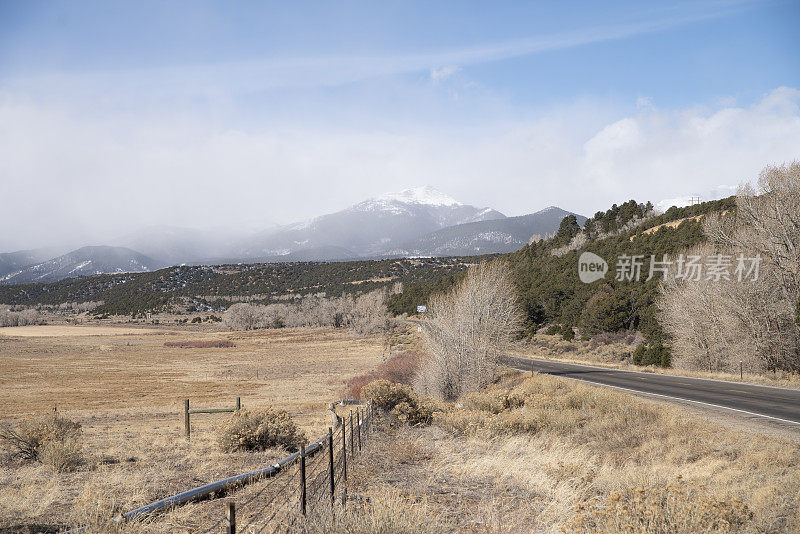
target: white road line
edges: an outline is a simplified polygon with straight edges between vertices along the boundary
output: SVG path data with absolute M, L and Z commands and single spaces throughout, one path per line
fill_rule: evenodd
M 785 419 L 749 411 L 700 401 L 667 395 L 632 389 L 588 380 L 570 377 L 562 377 L 568 379 L 600 386 L 609 387 L 626 391 L 639 394 L 656 396 L 671 399 L 699 404 L 723 409 L 768 419 L 789 423 L 800 426 L 800 422 Z
M 656 396 L 681 401 L 694 403 L 733 411 L 758 417 L 765 418 L 788 423 L 800 426 L 800 422 L 790 420 L 730 407 L 684 398 L 638 390 L 594 381 L 586 379 L 565 376 L 561 377 L 581 382 L 601 386 L 613 388 L 638 394 Z M 708 379 L 707 380 L 730 383 L 725 381 Z M 775 388 L 777 389 L 787 389 L 789 388 Z M 772 386 L 762 386 L 765 387 L 776 387 Z M 635 373 L 635 371 L 626 371 Z
M 663 373 L 649 373 L 645 371 L 639 371 L 609 367 L 597 367 L 583 364 L 579 364 L 564 362 L 553 360 L 538 360 L 541 361 L 549 361 L 556 364 L 564 364 L 562 365 L 597 370 L 612 370 L 625 373 L 644 374 L 649 374 L 655 376 L 671 378 L 681 378 L 685 379 L 716 382 L 733 385 L 746 386 L 750 386 L 758 388 L 767 388 L 788 391 L 798 393 L 800 389 L 796 388 L 791 388 L 754 383 L 742 381 L 738 382 L 718 379 L 667 374 Z M 536 360 L 517 356 L 515 357 L 529 362 L 533 360 L 536 365 Z

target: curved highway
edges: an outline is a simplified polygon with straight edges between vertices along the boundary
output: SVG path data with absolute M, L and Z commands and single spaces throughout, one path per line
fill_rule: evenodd
M 758 416 L 795 424 L 800 430 L 800 390 L 789 389 L 743 383 L 613 369 L 545 360 L 532 359 L 513 356 L 503 356 L 503 363 L 514 368 L 527 371 L 531 371 L 531 363 L 536 372 L 575 379 L 603 385 L 615 387 L 635 392 L 688 401 L 724 408 L 753 416 Z

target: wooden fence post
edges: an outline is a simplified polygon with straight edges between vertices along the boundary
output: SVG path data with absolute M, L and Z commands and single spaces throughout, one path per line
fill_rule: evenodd
M 346 502 L 347 492 L 347 460 L 346 427 L 345 420 L 343 417 L 342 420 L 341 428 L 342 434 L 342 451 L 343 473 L 343 478 L 344 484 L 341 491 L 342 497 L 342 505 L 344 506 Z
M 241 409 L 241 399 L 240 397 L 236 397 L 236 403 L 235 410 L 238 411 Z
M 331 504 L 335 506 L 335 474 L 334 465 L 333 436 L 332 429 L 333 428 L 329 427 L 328 436 L 328 445 L 330 489 Z
M 236 532 L 235 504 L 232 500 L 227 503 L 226 518 L 226 534 L 235 534 Z
M 306 514 L 306 508 L 307 504 L 306 500 L 307 496 L 306 489 L 306 459 L 305 446 L 301 444 L 300 449 L 300 480 L 301 488 L 300 498 L 301 512 L 304 517 Z
M 189 403 L 189 399 L 185 399 L 184 408 L 185 430 L 185 434 L 188 439 L 190 436 L 190 422 Z

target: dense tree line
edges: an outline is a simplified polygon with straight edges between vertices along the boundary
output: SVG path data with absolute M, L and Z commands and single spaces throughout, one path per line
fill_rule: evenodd
M 329 297 L 365 293 L 397 283 L 412 284 L 435 280 L 452 273 L 463 271 L 476 258 L 421 258 L 417 259 L 391 259 L 325 263 L 321 262 L 308 262 L 206 266 L 179 266 L 146 273 L 132 273 L 75 278 L 47 284 L 0 285 L 0 303 L 11 305 L 59 304 L 65 302 L 103 301 L 92 313 L 118 315 L 133 315 L 163 310 L 191 299 L 196 300 L 215 310 L 225 309 L 238 299 L 256 296 L 258 303 L 265 304 L 288 294 L 303 296 L 311 294 L 323 293 Z

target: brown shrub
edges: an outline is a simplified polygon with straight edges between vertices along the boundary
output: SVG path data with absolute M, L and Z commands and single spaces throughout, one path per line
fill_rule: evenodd
M 396 384 L 383 379 L 379 379 L 365 386 L 362 391 L 364 398 L 373 401 L 377 407 L 391 413 L 400 420 L 411 425 L 430 424 L 433 420 L 435 412 L 442 410 L 444 406 L 431 399 L 424 398 L 416 394 L 410 386 L 403 384 Z
M 635 331 L 629 330 L 622 330 L 617 332 L 604 332 L 596 335 L 591 338 L 588 344 L 588 349 L 596 349 L 598 346 L 624 343 L 630 345 L 634 343 L 636 339 L 636 335 Z
M 63 472 L 72 471 L 82 464 L 84 460 L 81 446 L 78 440 L 74 438 L 68 438 L 62 441 L 47 441 L 41 448 L 39 454 L 39 458 L 42 463 L 50 467 L 57 472 Z
M 401 402 L 415 402 L 416 395 L 410 386 L 403 384 L 398 384 L 382 379 L 378 379 L 366 385 L 362 390 L 362 394 L 366 400 L 371 400 L 379 408 L 386 411 L 390 411 Z
M 462 403 L 463 407 L 468 410 L 476 410 L 485 411 L 497 414 L 507 410 L 520 407 L 524 405 L 524 396 L 519 390 L 515 389 L 510 391 L 499 389 L 492 389 L 482 392 L 474 392 L 467 395 L 463 398 Z
M 68 419 L 55 412 L 32 419 L 23 420 L 15 426 L 7 425 L 0 427 L 0 442 L 8 459 L 19 459 L 25 461 L 42 461 L 60 470 L 72 467 L 80 462 L 80 448 L 77 441 L 81 432 L 79 423 Z
M 577 515 L 567 526 L 567 531 L 600 533 L 641 532 L 738 532 L 754 515 L 740 499 L 723 500 L 709 494 L 703 486 L 683 483 L 680 479 L 666 486 L 638 487 L 612 492 L 603 503 L 595 499 L 578 505 L 576 509 Z
M 380 364 L 375 370 L 363 375 L 356 376 L 347 381 L 347 387 L 346 396 L 349 398 L 360 398 L 363 387 L 376 380 L 383 379 L 394 383 L 411 384 L 414 377 L 420 361 L 420 354 L 412 351 L 406 351 L 395 355 Z
M 239 410 L 235 412 L 228 421 L 218 432 L 218 443 L 223 451 L 230 452 L 238 450 L 253 451 L 261 451 L 277 447 L 282 447 L 290 451 L 296 451 L 306 440 L 304 433 L 298 429 L 287 412 L 283 410 L 268 407 L 257 411 Z
M 227 340 L 208 340 L 206 341 L 179 341 L 171 342 L 169 341 L 164 343 L 164 347 L 191 348 L 232 348 L 236 346 L 234 342 Z

